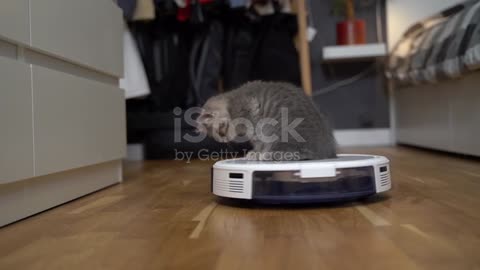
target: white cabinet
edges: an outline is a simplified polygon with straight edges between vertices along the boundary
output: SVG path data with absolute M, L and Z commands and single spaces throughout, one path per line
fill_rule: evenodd
M 118 81 L 123 72 L 122 43 L 123 24 L 121 10 L 110 0 L 0 0 L 0 226 L 16 221 L 121 181 L 122 177 L 122 159 L 125 153 L 126 143 L 124 91 L 118 88 Z
M 453 82 L 450 88 L 448 88 L 452 93 L 449 97 L 450 125 L 452 140 L 451 144 L 453 149 L 461 153 L 465 153 L 480 156 L 480 100 L 479 85 L 480 81 L 478 72 L 465 77 L 461 80 L 457 80 Z
M 0 37 L 19 42 L 23 44 L 29 44 L 29 0 L 0 0 Z
M 33 177 L 33 136 L 31 83 L 30 68 L 29 66 L 6 58 L 0 57 L 0 184 L 11 182 L 21 179 Z
M 35 154 L 37 176 L 123 158 L 126 144 L 125 133 L 125 116 L 124 94 L 122 90 L 117 87 L 85 79 L 45 68 L 34 66 L 33 71 L 34 114 Z
M 395 94 L 396 121 L 397 140 L 401 143 L 474 156 L 480 156 L 480 93 L 477 88 L 480 83 L 479 72 L 474 72 L 456 80 L 448 80 L 435 84 L 417 85 L 406 88 L 396 89 Z
M 404 142 L 415 142 L 415 145 L 422 145 L 436 149 L 450 145 L 449 112 L 449 100 L 448 95 L 451 90 L 433 85 L 423 85 L 421 90 L 413 89 L 401 89 L 396 96 L 396 103 L 398 108 L 409 108 L 397 114 L 397 125 L 402 128 L 398 128 L 397 133 L 398 137 Z M 435 106 L 430 105 L 435 104 Z
M 121 42 L 123 33 L 122 23 L 123 25 L 121 10 L 110 0 L 33 0 L 31 4 L 31 46 L 47 53 L 74 61 L 79 64 L 87 66 L 117 77 L 123 76 L 122 62 L 123 58 Z

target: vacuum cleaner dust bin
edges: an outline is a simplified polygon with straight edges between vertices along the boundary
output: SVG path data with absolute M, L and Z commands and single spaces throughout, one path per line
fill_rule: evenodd
M 296 203 L 325 202 L 351 200 L 366 197 L 385 192 L 391 189 L 391 182 L 389 160 L 382 156 L 346 154 L 337 156 L 339 158 L 314 161 L 252 161 L 244 159 L 236 159 L 220 161 L 214 164 L 212 171 L 212 193 L 220 197 L 250 200 L 268 203 Z

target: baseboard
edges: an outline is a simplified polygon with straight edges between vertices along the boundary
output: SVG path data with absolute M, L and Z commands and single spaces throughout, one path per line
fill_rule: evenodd
M 145 152 L 144 145 L 142 144 L 128 144 L 127 147 L 127 153 L 126 160 L 133 161 L 141 161 L 145 159 Z
M 334 133 L 338 146 L 384 146 L 393 144 L 391 130 L 386 128 L 384 129 L 363 129 L 341 130 L 335 130 Z
M 83 196 L 121 181 L 121 172 L 122 164 L 121 160 L 117 160 L 100 164 L 72 170 L 1 185 L 0 186 L 0 227 L 46 210 L 59 205 Z

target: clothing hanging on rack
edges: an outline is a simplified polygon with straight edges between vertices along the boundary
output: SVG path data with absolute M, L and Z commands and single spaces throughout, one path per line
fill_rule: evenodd
M 180 8 L 185 8 L 187 5 L 187 0 L 175 0 L 176 5 Z
M 226 90 L 231 90 L 251 80 L 269 80 L 290 82 L 300 86 L 300 73 L 298 53 L 294 45 L 293 41 L 297 31 L 297 23 L 296 16 L 292 14 L 287 14 L 280 12 L 280 7 L 277 6 L 277 11 L 272 15 L 259 16 L 253 13 L 249 16 L 245 16 L 244 12 L 233 12 L 226 24 L 226 40 L 224 52 L 224 61 L 223 82 Z
M 154 0 L 137 0 L 137 2 L 135 12 L 133 16 L 133 20 L 154 20 L 155 18 L 155 7 Z
M 118 2 L 117 2 L 119 6 L 122 10 L 124 14 L 124 16 L 127 20 L 131 20 L 132 19 L 136 9 L 137 1 L 135 0 L 118 0 Z
M 144 64 L 151 90 L 151 94 L 148 98 L 148 110 L 167 112 L 178 106 L 184 108 L 187 104 L 187 99 L 190 86 L 190 81 L 188 77 L 189 56 L 191 40 L 191 31 L 187 25 L 179 24 L 173 16 L 168 18 L 158 18 L 152 22 L 135 22 L 130 25 L 131 30 L 137 42 Z
M 207 30 L 202 33 L 197 34 L 194 39 L 190 56 L 190 78 L 192 82 L 192 87 L 197 106 L 202 106 L 209 98 L 217 94 L 219 89 L 219 82 L 221 78 L 222 64 L 222 54 L 224 42 L 224 31 L 222 23 L 216 20 L 210 22 Z
M 246 16 L 243 11 L 239 10 L 230 14 L 225 22 L 225 46 L 223 54 L 223 85 L 225 90 L 231 90 L 238 87 L 250 79 L 251 67 L 253 66 L 254 56 L 252 52 L 255 50 L 257 41 L 256 29 L 258 26 L 258 16 Z
M 275 14 L 277 12 L 286 13 L 290 13 L 292 12 L 291 7 L 290 0 L 272 0 L 268 1 L 260 0 L 258 1 L 253 1 L 252 5 L 257 14 L 264 16 L 271 15 Z
M 300 72 L 298 52 L 294 45 L 293 40 L 297 32 L 297 21 L 295 15 L 287 14 L 278 12 L 273 15 L 263 16 L 259 27 L 258 38 L 258 45 L 254 57 L 255 61 L 252 67 L 250 80 L 284 81 L 292 83 L 299 86 L 301 85 L 300 78 Z
M 175 143 L 173 139 L 175 133 L 174 119 L 182 118 L 172 112 L 177 107 L 184 109 L 202 105 L 208 98 L 222 91 L 228 91 L 252 80 L 273 80 L 290 82 L 300 86 L 299 58 L 293 40 L 296 33 L 296 19 L 294 15 L 283 13 L 289 9 L 288 0 L 255 2 L 255 5 L 270 5 L 270 10 L 262 16 L 256 12 L 251 0 L 153 0 L 155 11 L 155 20 L 133 21 L 128 22 L 139 49 L 150 88 L 150 95 L 143 99 L 127 99 L 127 129 L 129 142 L 145 143 L 147 158 L 158 158 L 171 155 L 174 148 L 184 151 L 198 151 L 202 149 L 228 149 L 234 146 L 215 143 L 211 141 L 204 141 L 200 143 Z M 193 127 L 184 123 L 180 129 L 180 134 L 189 134 L 195 131 Z
M 125 95 L 126 99 L 142 97 L 146 96 L 150 94 L 150 89 L 144 67 L 138 51 L 138 48 L 129 30 L 126 28 L 124 31 L 123 44 L 124 42 L 124 49 L 123 53 L 124 57 L 124 77 L 120 79 L 120 87 L 126 91 Z
M 249 0 L 228 0 L 229 7 L 232 8 L 245 8 L 249 6 L 250 2 Z

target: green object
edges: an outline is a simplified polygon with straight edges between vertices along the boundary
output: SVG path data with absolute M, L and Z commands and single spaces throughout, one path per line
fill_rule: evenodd
M 345 0 L 333 0 L 333 14 L 336 16 L 344 16 L 345 14 L 345 9 L 346 7 Z
M 354 20 L 355 18 L 355 12 L 354 1 L 352 0 L 333 0 L 333 10 L 332 10 L 334 15 L 337 16 L 346 18 L 348 20 Z

